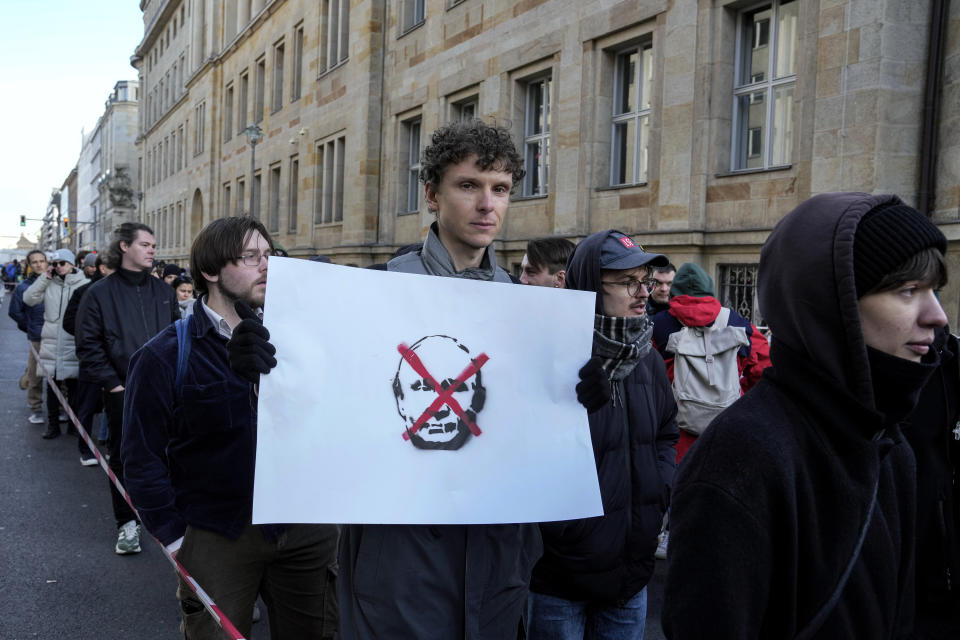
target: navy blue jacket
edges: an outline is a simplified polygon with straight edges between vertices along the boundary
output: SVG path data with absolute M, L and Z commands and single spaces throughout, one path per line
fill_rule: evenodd
M 34 274 L 19 284 L 14 290 L 7 314 L 17 323 L 18 328 L 26 333 L 30 342 L 40 342 L 42 329 L 44 321 L 44 307 L 43 303 L 30 307 L 23 303 L 23 294 L 26 290 L 36 279 L 38 275 Z
M 646 586 L 653 572 L 657 538 L 668 503 L 675 470 L 675 444 L 678 438 L 675 401 L 662 358 L 652 348 L 623 380 L 613 383 L 620 387 L 612 400 L 588 416 L 603 505 L 604 516 L 542 525 L 544 555 L 534 568 L 531 591 L 571 600 L 608 604 L 625 602 Z M 567 288 L 589 291 L 600 291 L 600 252 L 605 235 L 596 234 L 582 241 L 567 265 Z M 601 312 L 602 296 L 598 294 L 597 311 Z
M 174 384 L 178 354 L 176 326 L 170 325 L 132 355 L 125 388 L 122 446 L 125 486 L 146 528 L 166 546 L 183 535 L 188 524 L 236 539 L 251 520 L 256 439 L 256 401 L 250 384 L 237 376 L 229 366 L 226 344 L 199 303 L 190 326 L 192 348 L 179 395 Z

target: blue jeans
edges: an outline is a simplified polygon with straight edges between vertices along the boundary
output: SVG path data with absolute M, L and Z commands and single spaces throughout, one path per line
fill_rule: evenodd
M 531 592 L 528 601 L 528 640 L 643 640 L 647 606 L 647 593 L 645 587 L 622 606 L 612 605 L 594 605 L 580 601 L 572 601 L 552 596 Z

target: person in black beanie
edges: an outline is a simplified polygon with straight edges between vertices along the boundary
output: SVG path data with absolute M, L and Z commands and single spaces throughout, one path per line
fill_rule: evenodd
M 914 623 L 917 475 L 915 457 L 900 428 L 940 360 L 933 338 L 947 320 L 934 292 L 946 282 L 946 239 L 933 223 L 895 196 L 839 193 L 813 196 L 779 221 L 762 249 L 758 279 L 760 310 L 772 329 L 771 366 L 752 390 L 716 418 L 681 465 L 672 498 L 671 533 L 662 623 L 668 638 L 902 638 L 911 635 Z

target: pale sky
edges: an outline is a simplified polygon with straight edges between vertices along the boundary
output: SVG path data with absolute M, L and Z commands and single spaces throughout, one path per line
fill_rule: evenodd
M 19 225 L 19 215 L 26 214 L 28 238 L 34 239 L 42 224 L 29 218 L 43 218 L 53 187 L 60 187 L 79 158 L 82 128 L 90 131 L 103 111 L 105 102 L 117 80 L 137 80 L 137 72 L 128 61 L 143 36 L 143 21 L 138 0 L 0 0 L 0 14 L 4 19 L 4 33 L 0 41 L 0 123 L 6 133 L 2 138 L 4 148 L 0 154 L 0 247 L 13 247 L 23 229 Z

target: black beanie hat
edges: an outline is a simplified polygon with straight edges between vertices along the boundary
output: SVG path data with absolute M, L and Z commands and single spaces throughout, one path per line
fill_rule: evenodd
M 859 222 L 854 239 L 854 274 L 858 299 L 875 287 L 883 278 L 917 253 L 932 247 L 940 250 L 945 255 L 947 243 L 945 236 L 926 216 L 904 204 L 886 204 L 874 208 L 865 214 Z

